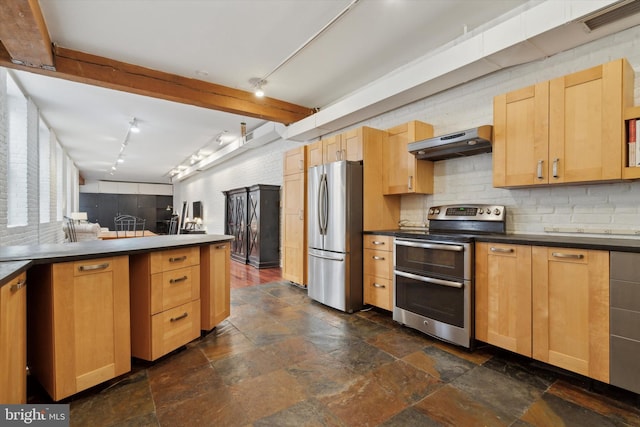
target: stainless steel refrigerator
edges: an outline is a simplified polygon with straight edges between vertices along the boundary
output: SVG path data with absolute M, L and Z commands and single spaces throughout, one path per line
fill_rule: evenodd
M 309 168 L 308 179 L 308 276 L 308 296 L 319 302 L 342 311 L 351 313 L 361 309 L 363 305 L 362 264 L 362 242 L 363 168 L 361 162 L 339 161 Z

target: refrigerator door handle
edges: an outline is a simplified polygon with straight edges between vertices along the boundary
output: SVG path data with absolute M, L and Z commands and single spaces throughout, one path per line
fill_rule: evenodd
M 319 202 L 319 206 L 320 226 L 321 234 L 326 236 L 327 232 L 328 210 L 328 192 L 327 175 L 323 173 L 320 181 Z
M 340 258 L 325 256 L 312 253 L 308 253 L 310 254 L 308 255 L 317 258 L 319 258 L 333 261 L 337 261 L 341 262 L 344 261 L 344 258 Z

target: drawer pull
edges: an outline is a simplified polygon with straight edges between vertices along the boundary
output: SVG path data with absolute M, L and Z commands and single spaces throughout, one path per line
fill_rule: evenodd
M 188 279 L 188 278 L 185 274 L 185 276 L 178 278 L 174 279 L 170 279 L 170 284 L 178 283 L 184 281 Z
M 372 244 L 375 245 L 383 245 L 386 243 L 383 241 L 372 241 Z
M 17 283 L 12 285 L 11 284 L 10 290 L 11 292 L 15 292 L 21 289 L 26 286 L 26 281 L 21 281 Z
M 376 256 L 372 256 L 373 259 L 376 260 L 385 260 L 385 257 Z
M 386 288 L 386 286 L 381 284 L 375 283 L 374 281 L 373 286 L 376 288 L 382 288 L 382 289 Z
M 177 317 L 173 318 L 170 318 L 170 322 L 175 322 L 183 319 L 187 317 L 188 317 L 188 313 L 186 312 L 181 315 Z
M 491 247 L 490 250 L 491 252 L 500 253 L 513 253 L 515 249 L 511 248 L 505 248 Z
M 169 262 L 179 262 L 183 261 L 187 259 L 187 258 L 186 254 L 185 256 L 177 257 L 171 257 L 169 258 Z
M 79 266 L 79 271 L 89 271 L 96 270 L 105 269 L 109 267 L 109 263 L 105 263 L 101 264 L 87 265 Z
M 557 258 L 576 259 L 583 259 L 585 255 L 581 254 L 570 254 L 555 252 L 554 253 L 553 251 L 552 256 Z
M 225 249 L 226 245 L 218 245 L 214 247 L 216 248 L 214 249 Z

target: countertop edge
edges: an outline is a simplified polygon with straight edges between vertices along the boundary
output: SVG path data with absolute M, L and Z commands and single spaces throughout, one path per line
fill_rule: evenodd
M 30 261 L 8 261 L 4 262 L 0 262 L 0 288 L 8 283 L 16 277 L 28 269 L 33 263 Z
M 518 244 L 538 246 L 560 247 L 569 248 L 600 250 L 640 253 L 640 239 L 632 239 L 601 237 L 571 236 L 564 236 L 525 234 L 476 234 L 470 233 L 464 235 L 472 237 L 474 241 L 510 244 Z M 399 236 L 408 231 L 404 230 L 367 230 L 362 234 L 376 235 Z M 411 237 L 418 238 L 422 238 L 418 235 L 411 235 Z

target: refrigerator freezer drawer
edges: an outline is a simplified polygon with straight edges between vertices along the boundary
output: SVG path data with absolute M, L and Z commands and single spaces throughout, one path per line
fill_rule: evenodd
M 308 272 L 308 293 L 309 297 L 321 303 L 345 312 L 347 308 L 346 285 L 346 268 L 349 255 L 347 254 L 334 253 L 309 249 Z

